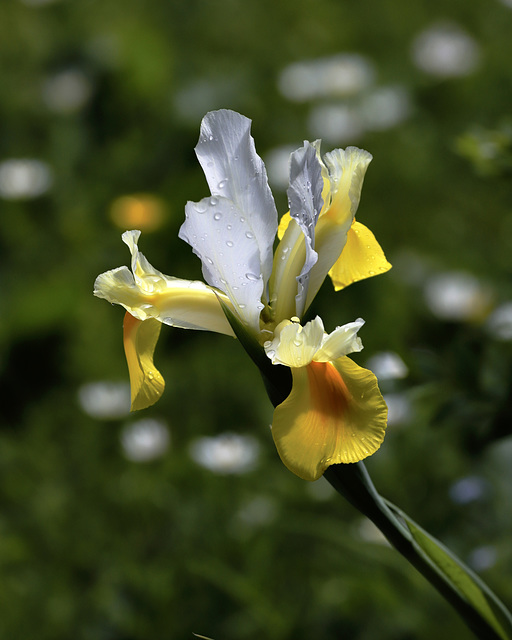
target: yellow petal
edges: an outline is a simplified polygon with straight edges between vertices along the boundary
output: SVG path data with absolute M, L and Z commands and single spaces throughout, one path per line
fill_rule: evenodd
M 139 231 L 128 231 L 123 234 L 123 240 L 129 247 L 132 254 L 132 272 L 125 266 L 105 272 L 96 278 L 93 294 L 114 304 L 120 304 L 133 316 L 143 321 L 154 317 L 167 325 L 188 329 L 207 330 L 234 336 L 233 332 L 219 302 L 219 297 L 230 309 L 233 305 L 224 293 L 217 292 L 202 282 L 185 280 L 168 276 L 155 269 L 138 249 Z
M 380 446 L 384 438 L 387 416 L 387 408 L 373 373 L 360 367 L 346 356 L 335 361 L 323 363 L 313 362 L 306 367 L 292 369 L 293 385 L 289 397 L 275 409 L 272 430 L 273 437 L 280 457 L 289 470 L 305 480 L 314 481 L 332 464 L 357 462 L 374 453 Z
M 279 240 L 281 240 L 288 226 L 292 219 L 289 212 L 288 212 L 282 216 L 279 222 L 277 233 Z
M 158 320 L 150 319 L 142 321 L 126 312 L 123 325 L 125 353 L 128 365 L 131 389 L 131 411 L 143 409 L 153 405 L 160 397 L 164 391 L 165 383 L 163 377 L 155 367 L 153 361 L 154 350 L 160 333 L 161 324 Z
M 347 241 L 341 255 L 329 272 L 335 290 L 339 290 L 353 283 L 366 278 L 386 272 L 392 267 L 387 260 L 382 249 L 371 231 L 361 223 L 354 221 L 347 234 Z
M 322 344 L 324 336 L 324 324 L 319 316 L 302 327 L 299 323 L 286 320 L 283 321 L 275 328 L 273 340 L 265 343 L 264 347 L 268 357 L 271 359 L 273 364 L 281 364 L 292 368 L 303 367 L 310 363 L 315 357 Z
M 223 293 L 216 292 L 202 282 L 183 280 L 166 276 L 164 285 L 151 292 L 146 291 L 137 285 L 130 271 L 125 266 L 102 274 L 96 279 L 94 293 L 98 297 L 103 298 L 114 304 L 120 304 L 131 314 L 141 320 L 156 318 L 166 324 L 180 328 L 206 330 L 233 336 L 233 332 L 219 304 L 220 297 L 226 305 L 232 307 L 231 303 Z
M 275 251 L 272 274 L 269 282 L 270 298 L 274 321 L 278 323 L 282 320 L 296 315 L 296 297 L 298 290 L 297 276 L 300 275 L 306 259 L 306 246 L 304 234 L 296 221 L 290 218 L 283 236 Z M 290 215 L 286 214 L 283 218 Z
M 358 207 L 363 183 L 367 168 L 372 158 L 371 154 L 365 150 L 354 147 L 348 147 L 344 149 L 336 149 L 326 154 L 324 160 L 328 170 L 331 184 L 331 203 L 325 213 L 340 225 L 348 229 L 352 223 Z

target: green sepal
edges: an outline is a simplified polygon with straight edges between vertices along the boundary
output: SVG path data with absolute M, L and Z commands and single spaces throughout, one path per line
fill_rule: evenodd
M 222 299 L 218 296 L 219 303 L 233 331 L 243 347 L 258 368 L 263 379 L 267 393 L 274 407 L 282 403 L 288 396 L 291 391 L 292 385 L 292 378 L 290 369 L 282 365 L 274 365 L 266 354 L 264 349 L 256 337 L 230 308 L 224 303 Z

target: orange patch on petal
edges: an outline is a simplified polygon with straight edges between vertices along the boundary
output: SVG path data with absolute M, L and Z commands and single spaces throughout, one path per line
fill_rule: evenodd
M 272 432 L 280 457 L 288 468 L 297 475 L 307 480 L 317 480 L 331 464 L 357 462 L 377 451 L 384 437 L 387 414 L 387 409 L 377 384 L 375 376 L 369 371 L 360 367 L 346 356 L 331 363 L 312 362 L 306 367 L 292 369 L 293 381 L 292 391 L 286 400 L 275 409 Z
M 336 415 L 338 417 L 346 414 L 349 404 L 349 392 L 344 382 L 339 373 L 330 362 L 311 362 L 306 368 L 308 374 L 310 391 L 313 407 L 318 414 L 322 425 Z

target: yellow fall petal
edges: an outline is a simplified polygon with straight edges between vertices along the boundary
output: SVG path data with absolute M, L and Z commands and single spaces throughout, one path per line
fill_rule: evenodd
M 131 391 L 131 411 L 143 409 L 153 405 L 161 396 L 164 390 L 165 382 L 161 374 L 155 367 L 153 361 L 154 350 L 160 333 L 161 325 L 159 321 L 152 318 L 142 321 L 134 317 L 127 312 L 124 318 L 123 328 L 124 346 L 129 372 Z
M 333 362 L 312 362 L 306 367 L 292 369 L 293 385 L 289 397 L 275 409 L 272 430 L 273 437 L 280 457 L 289 470 L 305 480 L 314 481 L 332 464 L 357 462 L 374 453 L 380 446 L 384 438 L 387 416 L 387 408 L 373 373 L 360 367 L 347 357 L 342 357 Z
M 389 270 L 392 266 L 387 260 L 382 249 L 371 231 L 361 223 L 354 221 L 347 234 L 347 241 L 341 255 L 329 272 L 335 289 L 337 291 L 353 283 L 366 278 L 381 274 Z

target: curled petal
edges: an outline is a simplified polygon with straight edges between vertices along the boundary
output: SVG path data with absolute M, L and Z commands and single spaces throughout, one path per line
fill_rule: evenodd
M 161 396 L 164 390 L 165 382 L 159 371 L 155 367 L 153 361 L 154 350 L 161 330 L 161 323 L 153 319 L 142 321 L 126 312 L 123 326 L 124 348 L 128 365 L 131 390 L 131 411 L 143 409 L 153 405 Z
M 390 269 L 391 265 L 387 260 L 382 249 L 371 231 L 361 223 L 354 221 L 347 234 L 347 242 L 341 255 L 329 272 L 335 290 L 339 290 L 357 281 L 383 273 Z
M 304 311 L 308 287 L 310 272 L 318 258 L 315 248 L 315 228 L 323 205 L 322 192 L 324 183 L 322 175 L 322 168 L 315 147 L 306 141 L 303 147 L 292 153 L 290 160 L 290 185 L 287 191 L 291 218 L 296 220 L 304 235 L 306 252 L 305 259 L 300 272 L 296 274 L 297 287 L 296 302 L 296 316 L 301 317 Z
M 324 335 L 324 327 L 321 318 L 317 316 L 315 319 L 302 326 L 298 322 L 283 321 L 275 328 L 273 340 L 265 343 L 264 347 L 268 357 L 270 358 L 273 364 L 281 364 L 292 368 L 303 367 L 309 364 L 314 359 L 316 354 L 322 343 Z
M 213 331 L 233 336 L 233 332 L 222 310 L 216 293 L 202 282 L 184 280 L 167 276 L 153 268 L 142 254 L 138 251 L 137 243 L 140 232 L 132 231 L 123 234 L 123 239 L 130 248 L 132 255 L 132 272 L 126 267 L 122 267 L 102 273 L 95 281 L 94 294 L 115 304 L 120 304 L 133 316 L 143 321 L 152 318 L 169 325 L 183 328 Z M 219 293 L 225 303 L 231 305 L 230 301 Z
M 346 150 L 337 149 L 325 155 L 324 160 L 329 172 L 331 187 L 331 200 L 329 206 L 324 213 L 330 217 L 347 230 L 350 228 L 358 207 L 364 178 L 367 168 L 372 159 L 371 153 L 355 147 L 347 147 Z
M 303 479 L 314 481 L 332 464 L 357 462 L 374 453 L 380 446 L 384 438 L 387 418 L 387 408 L 377 384 L 377 379 L 371 372 L 360 367 L 345 356 L 333 362 L 311 362 L 308 366 L 292 370 L 293 380 L 292 390 L 288 398 L 275 409 L 272 430 L 273 437 L 280 457 L 288 469 Z
M 352 353 L 361 351 L 363 347 L 361 339 L 356 334 L 364 324 L 364 320 L 359 319 L 354 322 L 338 327 L 328 335 L 324 336 L 322 343 L 314 358 L 315 362 L 325 362 L 334 361 L 341 357 Z
M 289 213 L 282 217 L 278 230 L 278 234 L 281 240 L 276 251 L 272 276 L 270 283 L 270 298 L 276 322 L 293 315 L 301 317 L 305 310 L 308 293 L 310 274 L 319 257 L 315 249 L 315 229 L 323 204 L 323 192 L 324 186 L 323 169 L 317 148 L 306 141 L 303 146 L 290 155 L 290 185 L 287 191 L 290 209 Z

